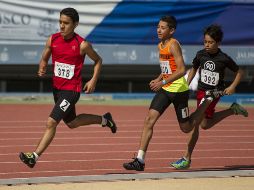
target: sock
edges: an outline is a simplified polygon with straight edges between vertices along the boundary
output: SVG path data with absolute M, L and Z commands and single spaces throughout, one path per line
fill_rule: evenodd
M 102 120 L 101 125 L 104 126 L 107 124 L 107 119 L 105 119 L 102 115 Z
M 199 107 L 205 100 L 205 98 L 202 98 L 199 104 Z
M 202 98 L 199 104 L 200 107 L 201 105 L 202 104 L 203 104 L 205 100 L 212 102 L 213 100 L 213 98 L 211 97 L 207 97 L 209 98 Z
M 33 155 L 35 156 L 35 160 L 36 162 L 39 158 L 38 154 L 34 152 L 33 151 Z
M 137 159 L 142 163 L 146 162 L 145 161 L 145 154 L 146 154 L 143 150 L 139 150 L 138 152 Z
M 206 99 L 212 102 L 213 100 L 213 98 L 211 97 L 209 97 Z

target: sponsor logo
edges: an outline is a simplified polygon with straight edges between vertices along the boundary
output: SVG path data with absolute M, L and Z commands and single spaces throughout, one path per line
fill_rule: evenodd
M 207 70 L 214 71 L 215 69 L 215 63 L 212 61 L 207 61 L 204 65 L 204 69 Z

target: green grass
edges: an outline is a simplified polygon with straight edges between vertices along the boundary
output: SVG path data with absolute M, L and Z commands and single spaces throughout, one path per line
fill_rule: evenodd
M 81 97 L 77 104 L 80 105 L 109 105 L 118 106 L 116 105 L 123 106 L 149 106 L 151 102 L 151 99 L 113 99 L 109 97 Z M 52 96 L 14 96 L 16 97 L 12 96 L 7 97 L 0 97 L 0 104 L 54 104 Z M 225 103 L 221 102 L 216 106 L 219 107 L 228 107 L 232 104 L 230 103 Z M 189 101 L 189 106 L 191 107 L 195 107 L 196 105 L 196 100 L 192 99 L 190 100 Z M 244 104 L 244 106 L 249 107 L 254 107 L 254 106 L 253 102 L 249 104 Z

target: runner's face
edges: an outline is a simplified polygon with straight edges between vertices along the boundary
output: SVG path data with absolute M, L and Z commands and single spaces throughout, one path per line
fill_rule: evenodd
M 158 38 L 162 41 L 169 39 L 173 33 L 174 28 L 173 30 L 173 28 L 169 28 L 168 24 L 166 23 L 168 22 L 160 21 L 157 27 L 157 32 Z
M 215 41 L 212 37 L 206 34 L 204 37 L 204 46 L 206 51 L 211 54 L 216 53 L 218 50 L 219 43 Z
M 77 23 L 74 23 L 71 18 L 67 16 L 62 14 L 60 17 L 59 22 L 60 32 L 64 39 L 68 39 L 71 38 L 77 25 Z

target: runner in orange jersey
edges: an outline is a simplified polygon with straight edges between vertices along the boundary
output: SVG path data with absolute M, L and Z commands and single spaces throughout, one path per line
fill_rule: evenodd
M 156 94 L 151 102 L 149 110 L 144 122 L 143 132 L 141 137 L 139 150 L 136 158 L 131 162 L 123 164 L 123 167 L 128 170 L 132 170 L 143 171 L 145 167 L 145 156 L 148 146 L 153 134 L 153 128 L 156 122 L 164 112 L 168 106 L 172 103 L 174 106 L 178 122 L 181 130 L 185 133 L 191 132 L 194 127 L 199 125 L 203 117 L 205 110 L 209 104 L 215 97 L 221 95 L 218 93 L 209 92 L 205 98 L 201 106 L 193 114 L 189 114 L 188 102 L 189 96 L 189 91 L 188 84 L 184 76 L 186 71 L 180 44 L 173 36 L 176 30 L 177 22 L 174 16 L 163 16 L 158 23 L 157 30 L 158 37 L 161 41 L 158 45 L 160 66 L 161 68 L 161 74 L 149 84 L 152 91 L 156 92 Z

